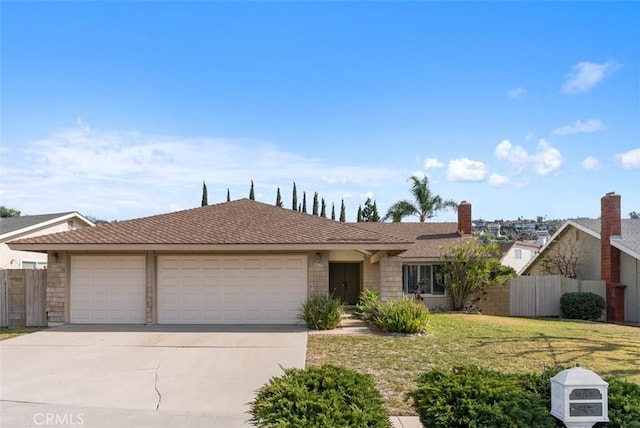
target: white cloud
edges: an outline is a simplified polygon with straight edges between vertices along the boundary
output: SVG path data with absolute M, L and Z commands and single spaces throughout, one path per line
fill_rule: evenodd
M 449 161 L 447 175 L 449 180 L 454 181 L 470 181 L 474 182 L 479 181 L 483 181 L 486 177 L 488 173 L 488 168 L 483 162 L 471 160 L 465 157 L 465 158 L 454 159 Z
M 374 192 L 368 191 L 370 192 L 366 192 L 364 196 L 365 196 L 365 201 L 367 198 L 372 199 L 373 199 L 374 194 L 372 193 Z
M 199 206 L 202 181 L 206 181 L 210 203 L 224 201 L 229 187 L 232 199 L 247 197 L 251 179 L 255 182 L 257 196 L 264 193 L 267 204 L 275 200 L 276 187 L 280 187 L 285 206 L 290 205 L 292 180 L 296 182 L 299 198 L 305 190 L 308 198 L 316 191 L 330 204 L 332 200 L 339 204 L 341 194 L 361 195 L 374 187 L 382 203 L 385 192 L 406 179 L 406 173 L 389 167 L 336 163 L 329 159 L 306 157 L 261 141 L 214 138 L 184 138 L 176 136 L 151 135 L 129 131 L 105 132 L 93 129 L 80 119 L 74 128 L 61 131 L 32 142 L 24 142 L 22 149 L 10 149 L 11 163 L 2 161 L 3 177 L 2 202 L 17 208 L 26 214 L 75 210 L 109 220 L 130 218 Z
M 499 159 L 508 161 L 517 174 L 523 171 L 529 162 L 529 155 L 523 147 L 512 145 L 510 141 L 504 140 L 498 144 L 495 150 L 495 156 Z
M 595 170 L 600 168 L 600 161 L 596 158 L 592 156 L 589 156 L 583 160 L 582 163 L 583 168 L 587 170 Z
M 563 158 L 560 152 L 543 139 L 539 143 L 540 151 L 534 156 L 535 166 L 535 170 L 541 175 L 548 175 L 557 172 L 563 164 Z
M 529 154 L 523 147 L 517 145 L 513 145 L 509 140 L 504 140 L 497 145 L 495 150 L 495 154 L 497 158 L 508 162 L 511 169 L 516 173 L 521 173 L 527 169 L 532 169 L 541 175 L 547 175 L 558 171 L 564 162 L 560 152 L 543 139 L 541 139 L 538 145 L 539 151 L 533 154 Z
M 517 87 L 512 89 L 507 92 L 507 95 L 509 99 L 515 99 L 519 98 L 525 94 L 527 90 L 521 87 Z
M 626 169 L 640 169 L 640 148 L 636 148 L 627 152 L 617 155 L 616 158 L 621 165 Z
M 552 134 L 557 135 L 569 135 L 579 133 L 590 133 L 602 131 L 606 129 L 602 121 L 598 119 L 591 119 L 584 122 L 578 120 L 572 123 L 558 128 L 552 131 Z
M 498 187 L 504 186 L 510 183 L 510 179 L 508 177 L 498 174 L 492 174 L 489 178 L 489 183 L 491 186 Z
M 424 163 L 424 167 L 427 169 L 434 168 L 440 168 L 444 166 L 444 163 L 439 160 L 436 158 L 427 158 Z
M 423 171 L 417 170 L 410 173 L 411 178 L 413 176 L 419 177 L 417 178 L 421 179 L 428 176 L 426 175 Z
M 572 94 L 590 91 L 594 86 L 600 82 L 607 76 L 619 69 L 620 65 L 614 61 L 609 60 L 601 64 L 589 62 L 581 62 L 574 65 L 569 73 L 567 73 L 565 82 L 562 87 L 562 91 L 569 94 Z

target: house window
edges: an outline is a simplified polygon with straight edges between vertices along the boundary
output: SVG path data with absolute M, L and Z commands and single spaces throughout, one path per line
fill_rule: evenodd
M 403 288 L 405 293 L 410 294 L 414 294 L 419 291 L 422 295 L 430 295 L 445 296 L 445 290 L 442 275 L 442 265 L 411 264 L 403 265 Z
M 514 254 L 515 259 L 522 259 L 522 250 L 520 249 L 515 249 Z
M 21 269 L 45 269 L 47 266 L 47 262 L 37 261 L 21 261 Z

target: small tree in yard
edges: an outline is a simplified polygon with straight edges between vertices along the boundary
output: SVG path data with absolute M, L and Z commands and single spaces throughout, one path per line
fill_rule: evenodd
M 580 261 L 582 257 L 582 250 L 580 244 L 573 240 L 559 240 L 551 246 L 541 262 L 542 269 L 545 274 L 556 274 L 564 276 L 568 278 L 578 278 L 580 270 Z
M 499 249 L 496 243 L 484 244 L 475 239 L 470 239 L 458 246 L 449 247 L 441 251 L 441 259 L 445 262 L 442 271 L 443 280 L 447 293 L 450 298 L 453 310 L 459 311 L 464 309 L 466 303 L 477 298 L 489 289 L 494 286 L 503 284 L 516 275 L 513 268 L 500 264 Z

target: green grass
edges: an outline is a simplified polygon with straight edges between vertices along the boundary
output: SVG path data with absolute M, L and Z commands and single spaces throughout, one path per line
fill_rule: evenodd
M 386 409 L 393 415 L 416 415 L 406 394 L 416 387 L 416 380 L 421 373 L 432 368 L 448 369 L 454 366 L 470 365 L 516 373 L 539 373 L 545 368 L 561 365 L 568 367 L 578 364 L 602 375 L 611 375 L 640 384 L 640 328 L 589 322 L 552 319 L 530 319 L 458 314 L 432 314 L 428 335 L 400 337 L 394 336 L 309 336 L 307 351 L 307 365 L 328 363 L 343 366 L 372 375 L 385 400 Z
M 22 335 L 30 333 L 44 329 L 44 327 L 32 327 L 18 328 L 13 327 L 9 328 L 0 328 L 0 341 L 8 339 Z

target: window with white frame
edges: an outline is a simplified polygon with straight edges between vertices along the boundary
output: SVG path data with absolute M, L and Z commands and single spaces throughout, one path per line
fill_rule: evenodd
M 515 259 L 522 259 L 522 250 L 520 249 L 515 249 L 514 254 Z
M 46 261 L 23 261 L 25 260 L 21 261 L 21 269 L 44 269 L 48 266 Z
M 442 265 L 412 264 L 405 264 L 403 267 L 403 288 L 405 293 L 410 294 L 414 294 L 417 292 L 424 295 L 445 296 L 445 289 L 442 274 Z

